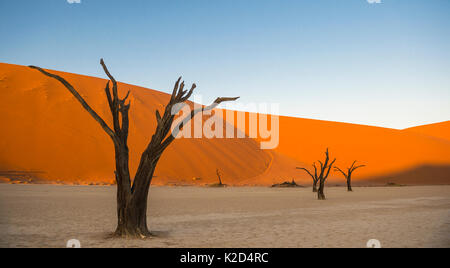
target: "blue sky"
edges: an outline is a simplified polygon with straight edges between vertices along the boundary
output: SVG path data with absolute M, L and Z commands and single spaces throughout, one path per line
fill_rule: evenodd
M 104 58 L 115 76 L 121 81 L 168 92 L 178 76 L 183 75 L 185 81 L 198 83 L 197 93 L 202 95 L 205 103 L 220 95 L 241 96 L 243 103 L 257 102 L 280 103 L 280 114 L 292 116 L 388 127 L 401 129 L 412 126 L 450 120 L 450 0 L 382 0 L 382 4 L 369 4 L 367 0 L 162 0 L 82 0 L 80 4 L 70 4 L 65 0 L 0 0 L 0 62 L 26 65 L 33 64 L 48 68 L 88 75 L 104 77 L 98 62 L 100 57 Z

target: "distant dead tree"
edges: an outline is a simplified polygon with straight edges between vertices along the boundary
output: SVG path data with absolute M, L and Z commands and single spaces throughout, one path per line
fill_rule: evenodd
M 106 85 L 105 91 L 107 100 L 113 120 L 112 128 L 93 110 L 73 86 L 63 78 L 55 74 L 50 73 L 40 67 L 28 66 L 39 71 L 43 74 L 58 81 L 67 88 L 83 107 L 100 125 L 113 142 L 115 150 L 115 177 L 117 184 L 117 213 L 118 221 L 115 235 L 121 237 L 132 237 L 143 238 L 151 236 L 147 224 L 147 203 L 149 190 L 157 164 L 163 152 L 176 138 L 179 130 L 198 113 L 214 109 L 222 102 L 237 100 L 239 98 L 217 98 L 212 105 L 196 109 L 171 130 L 174 120 L 177 107 L 188 100 L 196 87 L 194 83 L 190 90 L 184 90 L 185 86 L 180 77 L 176 82 L 170 99 L 162 117 L 159 111 L 156 111 L 157 127 L 148 145 L 142 154 L 137 171 L 132 182 L 129 169 L 129 149 L 127 143 L 129 131 L 129 112 L 131 104 L 128 100 L 130 90 L 123 98 L 119 98 L 118 91 L 118 85 L 102 59 L 100 63 L 110 80 Z M 112 82 L 112 93 L 110 86 Z
M 216 169 L 216 172 L 219 182 L 218 186 L 224 186 L 224 184 L 222 182 L 221 175 L 219 169 Z
M 338 167 L 335 167 L 335 171 L 338 171 L 343 174 L 347 182 L 348 191 L 351 192 L 353 192 L 351 182 L 352 184 L 352 176 L 354 171 L 360 168 L 365 167 L 365 165 L 363 165 L 355 166 L 357 162 L 358 161 L 354 161 L 351 167 L 347 169 L 347 172 L 345 172 Z
M 318 194 L 318 199 L 320 200 L 324 200 L 326 199 L 324 193 L 324 191 L 325 183 L 330 173 L 330 171 L 336 161 L 336 159 L 334 159 L 330 164 L 329 151 L 327 148 L 326 153 L 326 157 L 325 162 L 319 161 L 320 165 L 320 167 L 316 166 L 316 163 L 313 164 L 314 172 L 314 176 L 308 169 L 304 168 L 300 168 L 298 167 L 297 169 L 306 171 L 311 177 L 313 180 L 313 192 L 317 192 Z M 319 184 L 319 189 L 317 189 L 317 184 Z
M 320 166 L 319 185 L 318 195 L 318 199 L 321 200 L 326 200 L 326 198 L 324 192 L 325 183 L 335 162 L 337 162 L 335 158 L 330 164 L 329 150 L 327 149 L 325 155 L 326 153 L 326 158 L 324 163 L 320 162 L 319 160 Z
M 298 170 L 303 170 L 308 173 L 309 177 L 310 175 L 313 181 L 313 191 L 314 193 L 318 192 L 317 187 L 317 185 L 319 181 L 318 169 L 317 168 L 316 163 L 313 163 L 314 172 L 314 176 L 308 169 L 304 168 L 297 167 Z

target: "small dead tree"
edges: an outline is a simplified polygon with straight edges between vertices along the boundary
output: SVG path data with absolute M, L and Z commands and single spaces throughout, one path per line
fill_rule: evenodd
M 172 128 L 178 105 L 186 102 L 192 95 L 197 85 L 193 84 L 190 90 L 185 90 L 185 84 L 181 80 L 181 76 L 176 82 L 171 97 L 162 116 L 159 111 L 156 111 L 157 127 L 148 145 L 142 154 L 138 168 L 133 180 L 131 178 L 129 168 L 129 149 L 127 144 L 129 131 L 129 112 L 131 104 L 128 100 L 130 91 L 121 99 L 118 94 L 118 83 L 110 73 L 102 58 L 100 63 L 110 80 L 106 85 L 105 91 L 107 100 L 113 120 L 112 128 L 91 108 L 85 100 L 71 84 L 62 77 L 35 66 L 28 67 L 38 70 L 43 74 L 58 81 L 67 88 L 83 107 L 100 125 L 113 142 L 115 150 L 115 177 L 117 184 L 117 213 L 118 221 L 115 235 L 121 237 L 134 237 L 143 238 L 151 236 L 147 224 L 147 203 L 149 190 L 157 164 L 162 154 L 175 139 L 180 130 L 198 113 L 214 109 L 223 102 L 236 100 L 240 97 L 232 98 L 217 98 L 212 105 L 196 109 L 173 128 Z M 112 82 L 112 91 L 110 86 Z
M 350 192 L 354 191 L 352 189 L 352 176 L 354 171 L 360 168 L 362 168 L 366 166 L 364 165 L 355 166 L 357 162 L 358 161 L 354 161 L 351 167 L 347 169 L 347 172 L 345 172 L 338 167 L 335 167 L 335 171 L 342 173 L 345 178 L 347 182 L 348 191 Z
M 317 168 L 316 163 L 313 163 L 314 172 L 314 176 L 308 169 L 304 168 L 297 167 L 298 170 L 303 170 L 312 178 L 313 182 L 313 193 L 314 193 L 318 192 L 317 187 L 317 185 L 319 181 L 318 169 Z
M 326 200 L 325 194 L 324 193 L 325 183 L 335 162 L 337 162 L 335 158 L 330 164 L 329 150 L 327 149 L 325 154 L 326 154 L 325 162 L 319 161 L 320 165 L 319 185 L 318 195 L 318 199 L 321 200 Z
M 221 175 L 219 169 L 216 169 L 216 173 L 219 181 L 219 186 L 223 186 L 224 184 L 222 182 Z

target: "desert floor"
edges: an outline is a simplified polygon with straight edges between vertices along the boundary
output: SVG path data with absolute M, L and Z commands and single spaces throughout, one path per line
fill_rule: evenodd
M 156 237 L 147 240 L 119 239 L 109 238 L 115 227 L 115 187 L 80 186 L 18 185 L 0 184 L 0 247 L 64 247 L 69 239 L 79 239 L 83 247 L 281 247 L 365 247 L 368 239 L 379 239 L 384 247 L 450 247 L 450 186 L 403 187 L 395 188 L 355 188 L 353 193 L 347 193 L 345 188 L 327 188 L 327 201 L 317 201 L 310 188 L 297 189 L 245 188 L 227 188 L 223 189 L 188 187 L 155 187 L 151 189 L 149 205 L 149 225 Z

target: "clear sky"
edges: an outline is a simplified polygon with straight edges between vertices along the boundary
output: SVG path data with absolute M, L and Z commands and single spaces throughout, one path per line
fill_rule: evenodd
M 0 0 L 0 62 L 24 65 L 32 64 L 47 68 L 88 75 L 104 77 L 98 59 L 103 56 L 117 80 L 168 92 L 179 75 L 183 75 L 186 82 L 198 84 L 197 94 L 202 94 L 205 104 L 217 96 L 241 96 L 243 103 L 257 102 L 280 103 L 280 114 L 292 116 L 388 127 L 399 129 L 429 123 L 450 120 L 450 0 L 382 0 L 380 4 L 373 0 L 135 0 L 83 0 L 79 3 L 68 4 L 71 0 Z

